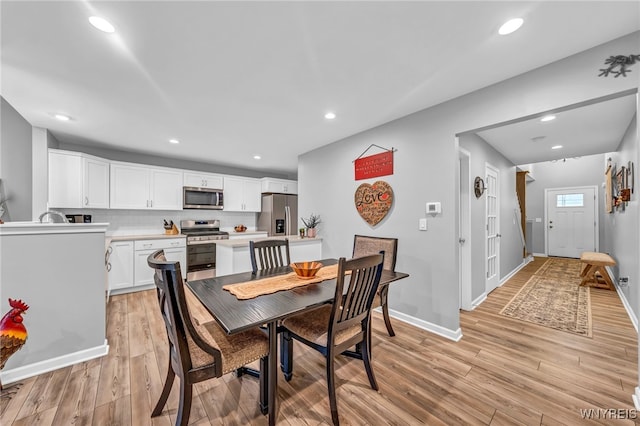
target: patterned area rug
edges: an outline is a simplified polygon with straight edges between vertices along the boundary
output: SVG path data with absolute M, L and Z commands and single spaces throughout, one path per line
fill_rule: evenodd
M 500 314 L 512 318 L 537 324 L 543 326 L 584 336 L 592 337 L 592 326 L 590 296 L 590 289 L 586 286 L 580 286 L 581 277 L 579 276 L 581 265 L 578 259 L 549 258 L 524 285 L 521 289 L 502 310 Z

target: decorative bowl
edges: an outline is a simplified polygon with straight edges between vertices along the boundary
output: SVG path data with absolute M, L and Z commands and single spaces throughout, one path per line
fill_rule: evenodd
M 308 279 L 313 278 L 317 273 L 319 269 L 323 266 L 320 262 L 313 261 L 311 262 L 299 262 L 290 264 L 291 267 L 295 272 L 299 278 Z
M 243 225 L 238 225 L 234 227 L 235 232 L 242 232 L 246 231 L 247 227 Z

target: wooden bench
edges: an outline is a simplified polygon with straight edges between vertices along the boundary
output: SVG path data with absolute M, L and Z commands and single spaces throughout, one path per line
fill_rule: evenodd
M 581 285 L 590 285 L 594 287 L 614 290 L 614 285 L 608 273 L 605 268 L 607 266 L 612 266 L 616 265 L 616 261 L 610 256 L 608 254 L 596 252 L 583 252 L 580 259 L 582 266 L 582 270 L 580 274 L 582 278 Z

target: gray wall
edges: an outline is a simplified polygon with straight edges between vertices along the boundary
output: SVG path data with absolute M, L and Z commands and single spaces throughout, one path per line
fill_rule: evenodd
M 602 186 L 604 182 L 605 160 L 605 154 L 597 154 L 578 158 L 571 158 L 564 161 L 534 163 L 529 166 L 530 173 L 535 180 L 527 183 L 526 190 L 526 209 L 527 219 L 533 219 L 532 237 L 533 249 L 534 254 L 546 254 L 545 248 L 544 197 L 544 190 L 548 188 L 558 188 L 597 185 L 598 193 L 599 239 L 601 248 L 605 232 L 603 224 L 604 214 L 604 194 Z M 535 218 L 541 218 L 543 222 L 535 222 Z
M 639 154 L 638 146 L 637 113 L 626 132 L 617 151 L 608 155 L 618 167 L 625 165 L 630 161 L 634 162 L 635 172 L 634 192 L 624 211 L 614 209 L 612 214 L 605 214 L 604 225 L 605 231 L 604 250 L 612 255 L 618 264 L 612 268 L 616 279 L 621 276 L 629 277 L 628 286 L 621 288 L 634 313 L 638 317 L 638 302 L 640 298 L 638 268 L 638 259 L 640 259 L 638 235 L 639 219 L 639 198 L 640 186 L 638 186 L 638 162 Z
M 324 222 L 320 230 L 323 241 L 323 256 L 331 257 L 350 255 L 354 233 L 399 237 L 397 269 L 412 276 L 390 287 L 390 307 L 423 323 L 430 323 L 451 331 L 459 330 L 459 303 L 457 253 L 457 157 L 456 134 L 551 110 L 637 87 L 637 79 L 608 79 L 597 76 L 603 60 L 614 52 L 634 51 L 640 43 L 640 32 L 630 35 L 464 96 L 405 117 L 304 154 L 299 157 L 299 212 L 302 217 L 312 212 L 322 216 Z M 371 143 L 396 149 L 394 175 L 381 178 L 393 187 L 395 194 L 394 206 L 386 219 L 373 229 L 358 216 L 353 203 L 354 192 L 361 182 L 353 180 L 353 162 Z M 442 214 L 434 218 L 428 217 L 429 231 L 418 231 L 418 219 L 425 216 L 425 204 L 429 201 L 441 201 Z M 475 257 L 484 253 L 471 253 Z
M 6 211 L 2 219 L 6 221 L 19 221 L 32 220 L 32 168 L 31 164 L 32 146 L 32 130 L 31 126 L 4 98 L 0 97 L 0 193 L 0 200 L 5 196 L 9 198 L 5 205 Z
M 523 257 L 519 226 L 514 220 L 514 210 L 517 205 L 517 200 L 515 187 L 516 173 L 515 166 L 501 154 L 492 147 L 483 139 L 475 134 L 466 134 L 458 137 L 460 146 L 470 152 L 470 186 L 476 175 L 485 178 L 486 174 L 485 168 L 487 163 L 499 169 L 500 233 L 500 277 L 504 277 L 521 265 Z M 470 208 L 471 230 L 471 247 L 472 257 L 471 282 L 472 286 L 471 299 L 474 300 L 483 295 L 486 287 L 486 249 L 485 229 L 486 221 L 486 196 L 484 195 L 478 199 L 472 194 Z

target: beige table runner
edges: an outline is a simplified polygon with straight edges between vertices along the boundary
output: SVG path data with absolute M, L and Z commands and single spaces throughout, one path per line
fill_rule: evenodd
M 263 295 L 270 294 L 284 290 L 288 290 L 305 285 L 322 282 L 322 281 L 337 278 L 338 264 L 333 265 L 322 267 L 313 278 L 305 279 L 298 277 L 295 272 L 266 278 L 239 283 L 225 285 L 221 288 L 228 291 L 241 300 L 254 298 Z

